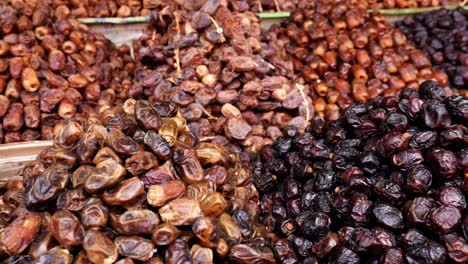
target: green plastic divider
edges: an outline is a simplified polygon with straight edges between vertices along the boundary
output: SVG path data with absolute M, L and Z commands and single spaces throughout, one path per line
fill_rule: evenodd
M 291 13 L 289 12 L 264 12 L 262 13 L 257 13 L 257 16 L 263 19 L 285 19 L 290 17 L 291 15 Z

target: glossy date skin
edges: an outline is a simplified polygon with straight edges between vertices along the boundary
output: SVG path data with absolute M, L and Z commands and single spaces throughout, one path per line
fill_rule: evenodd
M 430 262 L 434 263 L 459 262 L 466 250 L 466 232 L 459 232 L 466 218 L 463 214 L 466 209 L 466 166 L 462 165 L 466 156 L 466 142 L 460 143 L 461 135 L 465 136 L 466 122 L 460 120 L 459 113 L 467 111 L 460 105 L 458 96 L 447 96 L 443 87 L 432 80 L 421 83 L 419 92 L 406 88 L 397 96 L 385 97 L 374 100 L 371 104 L 357 104 L 349 107 L 338 121 L 329 123 L 320 130 L 311 126 L 307 133 L 301 134 L 292 126 L 284 130 L 285 136 L 279 138 L 270 146 L 264 148 L 254 160 L 254 182 L 260 194 L 260 221 L 277 236 L 292 238 L 285 241 L 275 240 L 273 249 L 275 261 L 311 261 L 319 263 L 330 260 L 334 263 L 359 263 L 372 260 L 388 263 L 409 263 Z M 239 222 L 241 234 L 248 234 L 248 217 L 241 211 L 236 211 L 232 217 Z M 232 257 L 236 260 L 237 254 L 254 256 L 256 250 L 234 246 L 231 250 Z M 234 229 L 223 227 L 224 223 L 219 221 L 220 231 L 235 234 Z M 453 105 L 458 105 L 451 114 L 446 110 Z M 416 106 L 410 106 L 410 98 L 416 99 Z M 468 103 L 466 96 L 462 102 Z M 362 134 L 365 127 L 367 135 Z

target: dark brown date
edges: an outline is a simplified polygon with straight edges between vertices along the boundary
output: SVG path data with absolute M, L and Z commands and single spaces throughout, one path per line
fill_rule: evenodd
M 114 241 L 116 246 L 119 254 L 136 260 L 145 261 L 149 260 L 153 255 L 154 251 L 154 247 L 153 243 L 149 240 L 136 236 L 119 236 Z
M 96 168 L 86 178 L 83 184 L 86 191 L 90 193 L 95 193 L 107 188 L 111 187 L 116 184 L 126 175 L 126 171 L 123 166 L 112 159 L 107 159 L 97 164 Z
M 142 181 L 137 177 L 132 177 L 134 178 L 127 179 L 121 182 L 111 190 L 104 192 L 102 197 L 105 202 L 110 205 L 116 206 L 117 205 L 122 205 L 126 203 L 130 203 L 144 192 L 144 185 Z
M 142 151 L 132 156 L 125 161 L 125 166 L 126 168 L 131 174 L 136 176 L 146 172 L 156 167 L 157 167 L 158 163 L 156 156 L 149 152 L 145 151 Z
M 128 156 L 136 154 L 143 149 L 141 147 L 136 141 L 124 134 L 121 130 L 117 129 L 110 129 L 108 137 L 106 139 L 106 144 L 111 148 L 118 154 L 121 155 Z
M 68 183 L 70 176 L 68 171 L 64 167 L 57 165 L 48 168 L 40 175 L 34 178 L 25 186 L 26 188 L 25 201 L 26 205 L 31 207 L 40 205 L 44 205 L 56 199 L 59 195 L 64 189 Z
M 204 180 L 203 170 L 197 155 L 196 151 L 192 148 L 184 143 L 180 142 L 176 142 L 174 149 L 173 159 L 181 170 L 184 181 L 190 183 L 196 183 L 200 182 Z
M 52 217 L 52 234 L 55 239 L 65 248 L 70 248 L 73 246 L 80 245 L 83 241 L 85 231 L 78 218 L 74 214 L 67 210 L 62 210 L 56 211 Z
M 109 213 L 107 208 L 100 199 L 96 198 L 90 198 L 84 203 L 83 208 L 81 212 L 81 220 L 85 228 L 94 228 L 105 227 L 107 223 Z
M 150 148 L 157 157 L 162 160 L 168 160 L 170 157 L 172 152 L 170 146 L 166 140 L 155 132 L 156 131 L 150 130 L 149 130 L 144 137 L 144 143 L 146 147 Z
M 158 130 L 162 123 L 162 120 L 159 114 L 149 101 L 141 100 L 137 100 L 136 104 L 135 105 L 135 117 L 139 124 L 144 127 L 148 130 Z

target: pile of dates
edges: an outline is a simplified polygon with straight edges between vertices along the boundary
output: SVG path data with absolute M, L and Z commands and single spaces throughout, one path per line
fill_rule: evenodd
M 416 45 L 416 47 L 426 52 L 430 57 L 434 66 L 442 70 L 447 73 L 450 79 L 450 83 L 453 88 L 465 89 L 465 94 L 468 84 L 468 11 L 460 7 L 453 10 L 446 9 L 419 14 L 413 17 L 409 17 L 397 22 L 395 26 L 406 35 L 408 39 Z
M 259 18 L 249 11 L 242 12 L 232 11 L 232 6 L 223 1 L 200 1 L 200 5 L 191 1 L 179 1 L 160 9 L 153 10 L 149 26 L 134 46 L 136 62 L 135 78 L 139 85 L 132 86 L 129 94 L 131 98 L 147 98 L 153 102 L 173 102 L 180 106 L 180 113 L 187 121 L 190 128 L 198 137 L 211 140 L 211 142 L 228 146 L 232 151 L 247 150 L 258 150 L 282 134 L 281 129 L 288 125 L 294 125 L 302 131 L 306 128 L 306 122 L 314 116 L 310 87 L 292 82 L 293 64 L 280 56 L 268 43 L 263 41 Z
M 179 0 L 177 1 L 169 0 L 98 0 L 100 1 L 92 0 L 84 1 L 74 0 L 52 0 L 52 6 L 62 13 L 66 13 L 75 18 L 96 17 L 119 17 L 142 16 L 149 16 L 152 10 L 162 8 L 175 2 L 184 4 L 185 3 L 192 5 L 202 5 L 206 2 L 217 3 L 222 2 L 218 0 L 200 0 L 196 1 L 186 0 Z M 297 0 L 292 1 L 278 0 L 239 0 L 235 1 L 225 1 L 231 10 L 242 12 L 248 11 L 257 12 L 290 11 L 298 7 L 301 1 Z
M 409 43 L 403 33 L 393 28 L 380 13 L 368 13 L 367 9 L 350 1 L 336 0 L 320 0 L 314 2 L 307 8 L 297 10 L 292 13 L 291 19 L 278 25 L 273 25 L 265 37 L 277 54 L 287 62 L 292 62 L 293 72 L 288 75 L 297 76 L 296 82 L 311 85 L 314 109 L 316 114 L 328 120 L 335 120 L 339 118 L 340 112 L 355 102 L 363 103 L 377 96 L 384 95 L 397 95 L 402 88 L 409 88 L 417 89 L 420 83 L 426 80 L 435 80 L 444 85 L 448 83 L 447 76 L 444 72 L 432 69 L 430 58 L 422 51 L 417 49 Z
M 260 152 L 254 162 L 254 181 L 260 194 L 260 220 L 270 233 L 271 247 L 278 263 L 428 263 L 468 263 L 468 220 L 466 195 L 468 188 L 468 98 L 461 96 L 447 97 L 442 87 L 433 81 L 427 81 L 421 84 L 418 92 L 411 89 L 403 89 L 398 96 L 377 97 L 365 104 L 357 104 L 348 108 L 340 119 L 325 124 L 317 117 L 303 135 L 293 127 L 286 127 L 284 135 Z
M 108 109 L 99 117 L 90 117 L 83 126 L 72 118 L 56 129 L 53 146 L 42 151 L 35 162 L 25 167 L 21 174 L 10 179 L 2 191 L 0 207 L 1 229 L 0 238 L 1 256 L 8 263 L 168 263 L 211 263 L 225 259 L 238 259 L 239 252 L 256 252 L 251 244 L 241 244 L 261 234 L 252 228 L 252 217 L 258 210 L 258 192 L 250 181 L 252 174 L 222 147 L 209 143 L 200 142 L 187 128 L 184 119 L 176 115 L 178 109 L 170 104 L 153 104 L 148 101 L 129 99 L 121 106 Z
M 367 0 L 368 4 L 373 8 L 377 8 L 380 9 L 384 8 L 388 9 L 399 8 L 417 8 L 430 7 L 434 7 L 442 5 L 447 5 L 449 1 L 450 0 Z M 462 1 L 458 0 L 457 1 L 461 3 L 461 2 Z M 451 1 L 454 2 L 456 1 Z
M 11 4 L 0 4 L 0 143 L 52 139 L 54 126 L 62 120 L 73 118 L 84 118 L 90 113 L 101 111 L 128 98 L 128 91 L 132 83 L 134 64 L 130 55 L 128 46 L 117 47 L 100 34 L 91 32 L 83 25 L 72 19 L 67 19 L 58 11 L 54 10 L 44 1 L 28 1 L 29 5 L 20 1 L 11 1 Z
M 63 14 L 66 14 L 71 17 L 76 18 L 84 18 L 119 17 L 142 16 L 148 16 L 153 8 L 172 2 L 168 0 L 160 1 L 162 0 L 90 0 L 86 1 L 72 0 L 52 0 L 51 4 L 53 8 Z
M 153 10 L 170 4 L 175 1 L 167 0 L 102 0 L 98 1 L 94 0 L 85 1 L 71 0 L 73 1 L 57 0 L 53 0 L 51 4 L 61 12 L 65 12 L 76 18 L 85 17 L 119 17 L 142 16 L 148 16 Z M 271 12 L 292 11 L 306 7 L 311 4 L 312 0 L 237 0 L 235 1 L 226 1 L 231 10 L 241 12 L 249 11 L 256 12 Z M 442 4 L 446 5 L 448 0 L 362 0 L 355 3 L 367 8 L 409 8 L 438 6 Z M 201 5 L 206 2 L 220 2 L 222 1 L 204 0 L 195 1 L 195 5 Z M 178 3 L 189 2 L 194 2 L 186 0 L 179 0 Z

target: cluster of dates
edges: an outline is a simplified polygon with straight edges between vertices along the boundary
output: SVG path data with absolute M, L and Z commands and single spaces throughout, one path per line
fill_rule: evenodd
M 430 7 L 434 7 L 442 5 L 448 5 L 449 1 L 451 0 L 368 0 L 369 6 L 380 9 L 385 8 L 389 9 L 398 8 L 417 8 Z M 457 2 L 462 2 L 461 0 L 457 0 Z
M 279 263 L 367 263 L 468 263 L 468 222 L 466 194 L 468 187 L 468 98 L 461 96 L 446 97 L 444 89 L 435 82 L 428 81 L 421 84 L 419 93 L 411 89 L 403 89 L 398 96 L 378 97 L 365 104 L 357 104 L 348 108 L 340 119 L 326 124 L 317 117 L 306 133 L 300 135 L 294 127 L 286 128 L 283 136 L 261 151 L 254 163 L 254 181 L 261 196 L 260 205 L 261 209 L 260 220 L 271 234 L 272 239 L 271 246 Z
M 11 3 L 0 3 L 0 143 L 53 139 L 53 128 L 60 120 L 83 116 L 91 112 L 101 111 L 128 97 L 128 91 L 132 83 L 132 76 L 134 65 L 127 46 L 117 47 L 100 34 L 91 32 L 83 25 L 72 19 L 63 19 L 57 10 L 52 10 L 47 1 L 11 1 Z
M 450 78 L 450 83 L 453 88 L 466 89 L 468 85 L 468 11 L 460 7 L 453 10 L 442 9 L 442 10 L 423 13 L 396 22 L 395 26 L 408 37 L 407 38 L 415 44 L 417 48 L 425 51 L 430 57 L 434 66 L 441 69 L 447 73 Z
M 442 71 L 432 69 L 430 60 L 426 54 L 409 43 L 403 33 L 391 27 L 381 13 L 368 13 L 367 9 L 348 1 L 338 0 L 328 1 L 323 0 L 312 3 L 311 7 L 293 12 L 291 19 L 280 24 L 272 26 L 267 35 L 272 46 L 274 46 L 277 53 L 282 53 L 284 59 L 293 63 L 293 74 L 299 74 L 298 82 L 310 84 L 315 91 L 313 101 L 316 113 L 328 120 L 335 120 L 339 118 L 340 111 L 350 106 L 353 102 L 364 103 L 368 100 L 380 95 L 396 95 L 402 89 L 406 87 L 417 89 L 420 83 L 425 80 L 435 80 L 444 85 L 447 85 L 447 75 Z
M 309 89 L 291 82 L 292 63 L 281 58 L 267 42 L 263 42 L 259 19 L 251 12 L 234 12 L 228 3 L 222 1 L 208 0 L 195 2 L 178 1 L 161 9 L 152 11 L 150 24 L 134 47 L 137 67 L 135 74 L 138 85 L 134 85 L 129 94 L 131 98 L 148 98 L 153 102 L 175 102 L 181 109 L 181 114 L 187 121 L 190 128 L 198 137 L 211 139 L 213 143 L 224 144 L 232 143 L 232 150 L 246 149 L 257 150 L 282 134 L 281 129 L 287 125 L 295 125 L 303 131 L 306 123 L 314 114 Z
M 69 1 L 61 0 L 53 0 L 51 4 L 55 8 L 57 8 L 75 18 L 86 17 L 119 17 L 142 16 L 146 16 L 150 15 L 151 11 L 174 2 L 170 0 L 102 0 L 93 0 L 82 1 L 76 0 Z M 226 1 L 231 10 L 241 12 L 249 11 L 256 12 L 292 11 L 306 7 L 313 1 L 295 0 L 238 0 L 234 1 Z M 365 0 L 357 2 L 362 6 L 368 8 L 403 8 L 426 7 L 446 5 L 449 0 Z M 200 5 L 210 0 L 197 0 L 195 4 Z M 177 2 L 194 2 L 187 0 L 180 0 Z
M 90 0 L 84 1 L 74 0 L 70 1 L 64 0 L 52 0 L 51 4 L 54 8 L 59 9 L 61 13 L 65 13 L 74 18 L 99 17 L 119 17 L 142 16 L 149 16 L 153 9 L 159 9 L 172 4 L 174 0 Z M 301 1 L 297 0 L 292 1 L 280 0 L 238 0 L 236 1 L 226 1 L 231 10 L 242 12 L 248 11 L 257 12 L 262 12 L 292 10 L 296 8 Z M 199 0 L 195 1 L 189 0 L 179 0 L 174 2 L 192 4 L 193 1 L 195 5 L 201 5 L 205 2 L 209 2 L 211 0 Z M 213 2 L 221 2 L 220 0 L 212 1 Z
M 1 257 L 10 256 L 6 263 L 132 263 L 140 261 L 144 263 L 212 263 L 216 260 L 230 257 L 236 259 L 238 251 L 255 250 L 242 242 L 257 234 L 249 228 L 249 232 L 242 232 L 238 224 L 240 218 L 244 227 L 252 222 L 250 215 L 258 210 L 258 193 L 250 179 L 252 174 L 222 147 L 209 143 L 200 142 L 187 128 L 185 120 L 177 115 L 177 109 L 173 104 L 151 103 L 145 100 L 128 99 L 123 105 L 108 109 L 98 117 L 90 117 L 83 126 L 72 118 L 56 130 L 53 146 L 42 151 L 35 162 L 25 167 L 21 175 L 10 179 L 2 193 L 0 206 L 2 231 L 0 235 Z
M 86 18 L 90 17 L 94 18 L 111 17 L 149 16 L 151 9 L 172 2 L 169 0 L 160 1 L 162 0 L 88 0 L 84 1 L 76 0 L 52 0 L 51 5 L 54 9 L 59 10 L 61 13 L 74 18 Z

